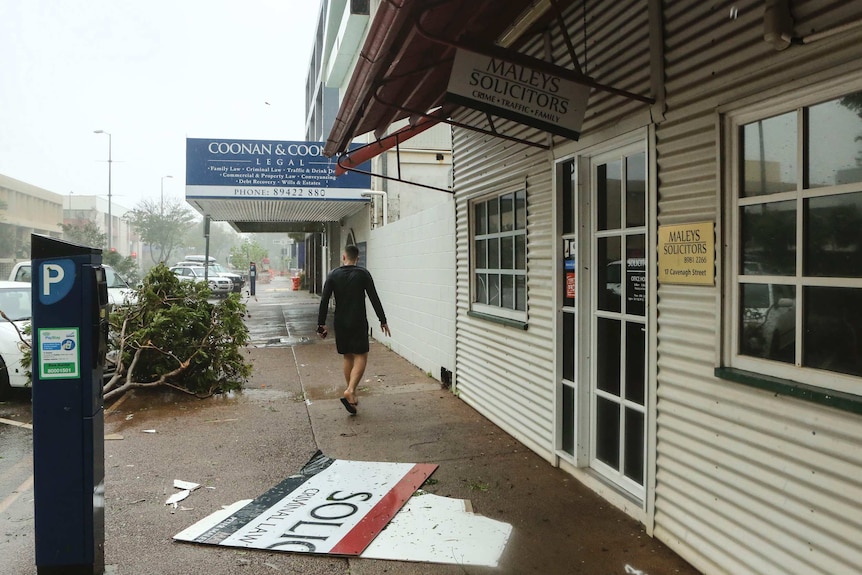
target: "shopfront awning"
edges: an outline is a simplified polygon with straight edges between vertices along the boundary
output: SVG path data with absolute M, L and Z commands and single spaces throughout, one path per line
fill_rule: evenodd
M 425 113 L 442 105 L 455 52 L 454 48 L 441 45 L 423 36 L 417 26 L 420 21 L 427 30 L 444 31 L 448 37 L 455 39 L 467 38 L 476 43 L 492 45 L 535 0 L 448 0 L 440 1 L 392 0 L 381 3 L 373 21 L 324 151 L 329 156 L 345 151 L 355 136 L 375 131 L 381 138 L 392 123 L 419 113 Z
M 459 60 L 475 56 L 504 61 L 520 68 L 551 74 L 565 81 L 651 103 L 653 99 L 602 85 L 581 73 L 570 38 L 565 38 L 570 47 L 566 62 L 554 63 L 536 59 L 517 52 L 523 43 L 531 41 L 555 19 L 559 19 L 572 0 L 435 0 L 390 0 L 381 3 L 370 29 L 324 150 L 326 156 L 342 155 L 356 136 L 373 133 L 377 140 L 383 140 L 394 122 L 408 118 L 413 126 L 421 119 L 453 122 L 433 116 L 435 110 L 466 106 L 485 111 L 487 120 L 484 126 L 455 125 L 546 148 L 544 143 L 511 138 L 494 127 L 494 115 L 514 119 L 511 115 L 499 114 L 490 106 L 472 105 L 463 98 L 453 97 L 450 81 L 457 55 Z M 366 158 L 383 151 L 388 147 L 372 143 L 362 157 Z M 550 118 L 544 125 L 554 125 Z
M 317 232 L 322 231 L 326 222 L 338 221 L 354 214 L 362 209 L 370 202 L 370 198 L 365 198 L 350 200 L 301 200 L 267 199 L 263 200 L 238 199 L 196 199 L 186 199 L 190 205 L 200 213 L 211 217 L 213 221 L 226 221 L 239 233 L 294 232 Z

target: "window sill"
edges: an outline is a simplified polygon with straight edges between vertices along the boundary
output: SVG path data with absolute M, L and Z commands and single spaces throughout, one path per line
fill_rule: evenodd
M 475 311 L 467 311 L 467 316 L 475 318 L 519 329 L 526 331 L 528 326 L 526 322 L 505 318 Z
M 757 373 L 728 367 L 717 367 L 714 371 L 715 377 L 781 395 L 792 397 L 817 404 L 852 413 L 862 415 L 862 397 L 842 392 L 827 390 L 802 383 Z

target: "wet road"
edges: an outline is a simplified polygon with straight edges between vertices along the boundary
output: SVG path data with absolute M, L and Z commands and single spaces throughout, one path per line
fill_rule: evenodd
M 15 389 L 10 399 L 0 403 L 0 557 L 15 557 L 35 566 L 33 519 L 33 484 L 32 411 L 30 391 Z M 250 340 L 249 346 L 258 348 L 285 347 L 314 343 L 318 300 L 313 297 L 291 297 L 289 288 L 274 285 L 266 289 L 265 302 L 245 296 L 245 300 L 254 307 L 254 317 L 247 318 Z M 187 396 L 168 392 L 159 397 L 161 401 L 153 402 L 153 398 L 133 400 L 125 408 L 148 401 L 149 405 L 137 405 L 136 423 L 149 416 L 157 418 L 162 415 L 160 407 L 195 406 L 197 402 Z M 248 389 L 248 393 L 253 394 L 258 390 Z M 260 389 L 259 393 L 272 392 Z
M 31 408 L 29 390 L 14 390 L 15 392 L 10 400 L 0 403 L 0 543 L 1 555 L 33 555 L 33 477 L 31 415 Z
M 271 347 L 299 345 L 313 342 L 316 338 L 316 319 L 319 300 L 312 298 L 297 298 L 291 297 L 289 288 L 273 287 L 267 290 L 266 302 L 260 304 L 256 298 L 249 298 L 261 305 L 255 305 L 254 317 L 247 322 L 249 329 L 250 345 L 256 347 Z

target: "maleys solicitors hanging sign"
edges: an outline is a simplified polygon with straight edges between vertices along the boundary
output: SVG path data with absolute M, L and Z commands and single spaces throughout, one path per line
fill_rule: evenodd
M 447 91 L 448 99 L 465 106 L 483 111 L 572 139 L 578 139 L 585 114 L 590 88 L 547 72 L 486 55 L 459 49 L 456 53 Z
M 186 198 L 345 200 L 365 200 L 361 194 L 371 188 L 370 175 L 352 172 L 339 176 L 335 174 L 336 160 L 323 156 L 323 143 L 316 142 L 187 138 L 186 170 Z M 359 169 L 370 171 L 370 162 L 365 162 Z

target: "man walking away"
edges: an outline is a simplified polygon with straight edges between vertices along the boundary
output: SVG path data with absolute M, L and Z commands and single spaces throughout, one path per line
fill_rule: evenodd
M 326 321 L 330 296 L 334 294 L 335 302 L 334 324 L 337 352 L 343 356 L 343 365 L 344 375 L 347 387 L 340 401 L 351 415 L 356 414 L 358 401 L 356 395 L 356 389 L 364 374 L 369 350 L 369 328 L 366 314 L 365 297 L 367 295 L 380 322 L 381 329 L 387 336 L 391 335 L 386 321 L 385 314 L 370 273 L 365 269 L 356 265 L 359 253 L 358 248 L 354 245 L 347 245 L 342 255 L 342 266 L 330 272 L 324 285 L 319 308 L 317 333 L 323 338 L 327 337 Z

